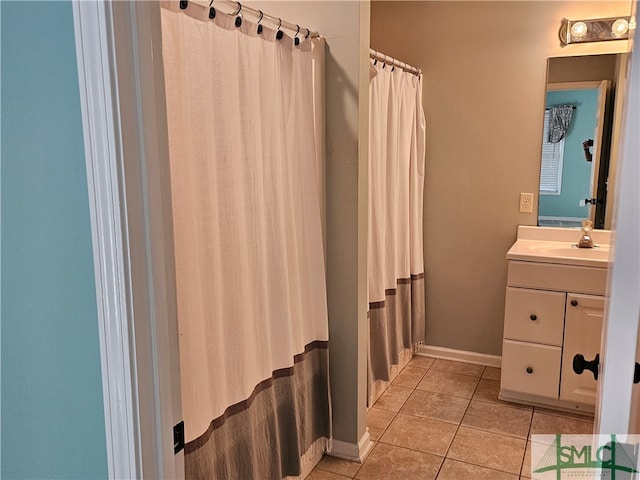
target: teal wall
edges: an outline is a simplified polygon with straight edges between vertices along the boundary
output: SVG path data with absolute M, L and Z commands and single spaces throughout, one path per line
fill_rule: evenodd
M 594 132 L 596 125 L 596 117 L 598 102 L 598 89 L 590 89 L 586 90 L 572 90 L 548 92 L 546 98 L 546 107 L 570 104 L 576 106 L 570 128 L 565 140 L 565 144 L 561 195 L 540 195 L 539 202 L 539 216 L 546 216 L 588 218 L 589 214 L 588 207 L 580 207 L 578 201 L 591 197 L 590 183 L 592 163 L 586 161 L 582 144 L 586 139 L 594 139 Z
M 1 268 L 1 478 L 86 478 L 107 478 L 107 464 L 97 316 L 90 224 L 72 10 L 70 2 L 16 2 L 0 1 L 1 49 Z

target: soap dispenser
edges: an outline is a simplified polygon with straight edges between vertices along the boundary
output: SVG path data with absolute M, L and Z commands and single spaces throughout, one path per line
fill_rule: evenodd
M 593 248 L 594 246 L 593 240 L 591 236 L 592 228 L 592 222 L 589 220 L 582 220 L 582 236 L 578 242 L 577 246 L 580 248 Z

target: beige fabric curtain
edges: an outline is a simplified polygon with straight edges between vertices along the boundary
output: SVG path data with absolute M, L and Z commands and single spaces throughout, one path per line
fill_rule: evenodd
M 236 28 L 235 17 L 218 11 L 213 21 L 208 17 L 209 10 L 190 1 L 187 9 L 180 11 L 177 0 L 162 5 L 163 60 L 166 86 L 174 228 L 183 411 L 187 446 L 185 459 L 187 478 L 280 478 L 301 473 L 309 456 L 326 447 L 330 432 L 327 343 L 328 332 L 322 221 L 323 155 L 323 110 L 324 40 L 306 38 L 297 47 L 289 36 L 276 40 L 276 31 L 266 28 L 258 35 L 256 25 L 245 20 Z
M 421 77 L 379 63 L 371 65 L 370 100 L 369 198 L 368 279 L 370 335 L 369 352 L 369 399 L 371 404 L 374 393 L 374 384 L 378 381 L 389 381 L 391 367 L 400 363 L 402 358 L 410 356 L 413 346 L 424 339 L 425 319 L 424 315 L 423 208 L 425 145 L 425 122 L 422 104 L 422 86 Z

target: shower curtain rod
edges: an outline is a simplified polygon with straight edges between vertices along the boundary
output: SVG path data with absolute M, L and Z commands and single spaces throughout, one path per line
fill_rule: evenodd
M 208 8 L 212 7 L 218 9 L 222 6 L 221 11 L 227 14 L 244 15 L 248 14 L 261 24 L 269 23 L 275 28 L 280 30 L 285 29 L 293 33 L 298 33 L 300 38 L 315 37 L 320 37 L 319 33 L 298 25 L 285 21 L 278 17 L 273 16 L 256 9 L 244 5 L 240 2 L 227 0 L 190 0 L 190 2 Z
M 371 59 L 375 59 L 383 62 L 387 64 L 397 66 L 405 71 L 418 75 L 422 74 L 421 73 L 421 69 L 410 65 L 370 48 L 369 55 Z

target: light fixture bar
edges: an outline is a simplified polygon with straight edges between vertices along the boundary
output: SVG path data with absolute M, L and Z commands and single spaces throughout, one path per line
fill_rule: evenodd
M 625 40 L 629 38 L 629 29 L 635 28 L 635 24 L 630 17 L 612 17 L 608 18 L 583 20 L 573 20 L 563 19 L 561 25 L 559 32 L 560 42 L 564 45 L 579 43 L 594 42 L 616 40 Z

